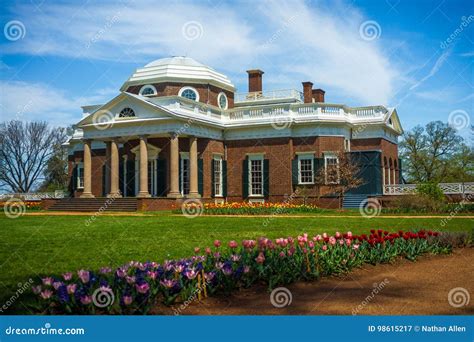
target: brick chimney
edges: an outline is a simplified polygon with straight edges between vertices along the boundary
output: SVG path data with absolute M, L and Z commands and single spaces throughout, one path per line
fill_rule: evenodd
M 247 72 L 249 76 L 249 93 L 254 92 L 262 92 L 262 76 L 264 72 L 258 69 L 255 69 L 251 70 L 247 70 Z
M 303 86 L 303 91 L 304 103 L 312 103 L 313 96 L 312 91 L 313 91 L 312 89 L 313 83 L 308 81 L 306 82 L 302 82 Z
M 321 103 L 325 102 L 325 91 L 321 89 L 313 89 L 312 92 L 312 96 L 314 100 L 314 102 L 321 102 Z

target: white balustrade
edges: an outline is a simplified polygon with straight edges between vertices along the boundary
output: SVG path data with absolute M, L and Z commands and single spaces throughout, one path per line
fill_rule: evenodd
M 64 198 L 68 196 L 68 193 L 63 191 L 58 191 L 58 190 L 54 192 L 32 193 L 18 193 L 0 194 L 0 200 L 7 200 L 11 198 L 17 198 L 28 201 L 39 201 L 42 199 L 57 199 Z
M 439 183 L 438 185 L 444 194 L 461 194 L 474 193 L 474 183 Z M 385 195 L 402 195 L 415 194 L 417 186 L 416 184 L 397 184 L 393 185 L 385 185 L 383 191 Z

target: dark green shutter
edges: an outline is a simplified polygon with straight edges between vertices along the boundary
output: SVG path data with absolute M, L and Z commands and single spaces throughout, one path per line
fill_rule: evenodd
M 182 159 L 180 156 L 179 161 L 179 166 L 178 170 L 179 176 L 179 190 L 181 194 L 183 192 L 182 187 L 182 181 L 183 177 L 182 170 Z
M 402 169 L 402 160 L 400 159 L 398 159 L 399 176 L 399 182 L 397 183 L 401 184 L 405 183 L 403 182 Z
M 157 172 L 156 176 L 157 188 L 157 195 L 158 197 L 162 197 L 166 196 L 167 192 L 167 166 L 166 159 L 158 159 L 157 162 Z
M 214 197 L 215 197 L 215 174 L 214 176 L 215 170 L 215 164 L 214 166 L 215 160 L 213 159 L 211 159 L 211 196 Z
M 263 194 L 265 198 L 268 198 L 269 196 L 269 186 L 270 182 L 269 175 L 269 159 L 264 159 L 263 162 Z
M 201 196 L 203 196 L 203 159 L 198 159 L 198 191 Z
M 248 172 L 248 157 L 247 157 L 243 160 L 242 171 L 242 197 L 245 198 L 243 199 L 248 198 L 248 189 L 249 185 Z
M 106 183 L 106 174 L 107 166 L 105 163 L 102 167 L 102 195 L 104 198 L 107 194 Z
M 127 193 L 127 197 L 134 197 L 135 195 L 135 161 L 133 160 L 127 160 L 126 165 L 126 179 Z
M 119 189 L 121 194 L 123 195 L 124 193 L 125 188 L 124 187 L 124 176 L 123 163 L 122 158 L 120 158 L 119 165 Z
M 78 166 L 76 165 L 74 165 L 71 176 L 70 183 L 70 189 L 72 198 L 74 196 L 74 192 L 77 188 L 77 182 Z
M 315 182 L 318 182 L 318 176 L 319 176 L 323 175 L 320 173 L 321 168 L 324 168 L 324 158 L 314 158 L 314 174 Z M 320 178 L 318 183 L 322 183 Z
M 298 159 L 296 156 L 296 158 L 292 160 L 292 183 L 295 188 L 298 184 Z
M 226 160 L 222 160 L 222 183 L 223 181 L 222 188 L 222 193 L 223 197 L 227 197 L 227 162 Z

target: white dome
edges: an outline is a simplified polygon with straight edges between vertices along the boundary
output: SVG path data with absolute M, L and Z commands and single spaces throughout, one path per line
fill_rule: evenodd
M 147 64 L 142 68 L 138 68 L 126 82 L 122 85 L 121 90 L 124 91 L 131 85 L 141 85 L 164 82 L 179 82 L 195 84 L 209 83 L 214 85 L 235 92 L 235 88 L 227 76 L 216 71 L 210 67 L 200 63 L 189 57 L 170 57 L 155 60 Z

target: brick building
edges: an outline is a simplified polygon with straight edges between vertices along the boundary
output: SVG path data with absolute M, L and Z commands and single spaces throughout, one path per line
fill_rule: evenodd
M 157 60 L 137 69 L 123 85 L 120 94 L 105 104 L 85 106 L 83 118 L 75 126 L 74 134 L 66 144 L 69 149 L 70 190 L 74 197 L 85 198 L 115 196 L 138 198 L 141 208 L 155 209 L 168 208 L 180 198 L 200 198 L 205 202 L 240 201 L 283 201 L 290 195 L 295 202 L 302 199 L 293 193 L 296 188 L 308 189 L 305 199 L 322 206 L 333 206 L 338 203 L 324 188 L 324 184 L 315 184 L 315 176 L 318 170 L 337 163 L 337 151 L 343 151 L 356 155 L 361 167 L 364 184 L 350 193 L 366 196 L 383 195 L 383 185 L 399 183 L 400 164 L 398 157 L 397 139 L 402 129 L 395 109 L 382 106 L 352 107 L 325 102 L 325 91 L 313 88 L 312 82 L 303 82 L 302 92 L 295 90 L 263 91 L 263 70 L 248 70 L 248 92 L 240 95 L 226 76 L 187 57 L 171 57 Z

